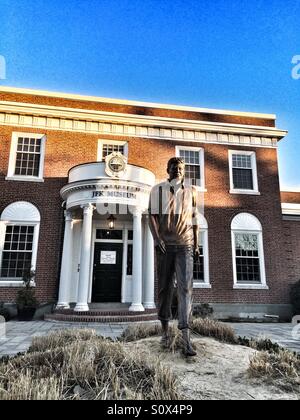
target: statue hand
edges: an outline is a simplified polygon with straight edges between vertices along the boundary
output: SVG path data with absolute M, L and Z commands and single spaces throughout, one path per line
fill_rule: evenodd
M 166 246 L 163 240 L 161 240 L 161 239 L 157 241 L 156 245 L 156 249 L 158 249 L 161 253 L 165 254 L 166 252 Z
M 194 249 L 194 257 L 197 261 L 200 257 L 200 251 L 199 246 L 195 246 Z

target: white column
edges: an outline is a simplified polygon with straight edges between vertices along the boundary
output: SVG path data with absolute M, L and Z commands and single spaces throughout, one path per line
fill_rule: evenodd
M 139 209 L 135 209 L 133 216 L 133 265 L 132 292 L 133 300 L 129 310 L 135 312 L 144 311 L 144 308 L 142 304 L 142 211 Z
M 73 239 L 73 222 L 72 213 L 69 211 L 65 211 L 65 226 L 64 239 L 62 259 L 61 268 L 60 283 L 58 304 L 57 305 L 57 309 L 69 309 L 70 307 L 69 303 L 70 303 L 71 276 L 72 268 Z
M 154 269 L 154 242 L 152 234 L 149 225 L 149 217 L 147 214 L 146 218 L 145 235 L 145 255 L 143 263 L 145 264 L 145 291 L 144 300 L 145 298 L 144 305 L 145 309 L 155 309 L 156 307 L 154 297 L 155 289 L 154 282 L 155 278 Z
M 82 206 L 83 210 L 83 219 L 82 238 L 81 249 L 80 268 L 79 279 L 78 294 L 77 303 L 74 311 L 79 312 L 84 312 L 89 310 L 88 302 L 90 273 L 90 262 L 91 250 L 92 228 L 92 224 L 94 207 L 91 203 L 86 205 Z

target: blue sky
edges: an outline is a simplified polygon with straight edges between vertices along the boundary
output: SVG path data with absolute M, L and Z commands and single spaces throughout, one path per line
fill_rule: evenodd
M 0 53 L 6 60 L 6 80 L 0 80 L 0 84 L 9 86 L 44 89 L 128 99 L 257 112 L 276 113 L 278 117 L 277 127 L 289 130 L 289 134 L 279 147 L 281 187 L 300 187 L 300 150 L 298 134 L 300 127 L 300 81 L 292 78 L 292 57 L 300 54 L 300 0 L 205 0 L 0 0 Z

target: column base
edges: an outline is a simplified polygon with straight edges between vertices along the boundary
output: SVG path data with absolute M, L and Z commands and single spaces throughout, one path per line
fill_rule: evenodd
M 129 307 L 129 311 L 134 312 L 144 312 L 145 310 L 144 306 L 141 304 L 133 304 Z
M 62 303 L 58 303 L 56 306 L 56 309 L 70 309 L 70 307 L 69 303 L 65 302 L 60 302 Z
M 147 302 L 143 304 L 144 308 L 147 309 L 156 309 L 156 306 L 154 302 L 151 302 L 147 303 Z
M 74 312 L 87 312 L 89 311 L 89 307 L 88 304 L 80 303 L 78 303 L 74 309 Z

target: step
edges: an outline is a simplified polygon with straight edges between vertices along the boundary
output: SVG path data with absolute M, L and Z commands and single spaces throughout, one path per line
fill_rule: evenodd
M 88 311 L 79 313 L 74 311 L 73 309 L 58 309 L 53 313 L 62 315 L 87 316 L 131 316 L 140 315 L 151 314 L 155 314 L 157 313 L 157 309 L 146 309 L 145 311 L 137 312 L 131 312 L 128 310 L 121 310 L 115 309 L 107 310 L 91 309 Z
M 127 311 L 127 314 L 122 316 L 118 315 L 113 315 L 115 316 L 110 315 L 106 316 L 100 315 L 83 315 L 65 314 L 57 313 L 45 315 L 45 320 L 48 321 L 74 322 L 83 323 L 121 323 L 136 322 L 157 321 L 157 313 L 146 313 L 140 314 L 134 313 L 134 315 L 130 314 Z

